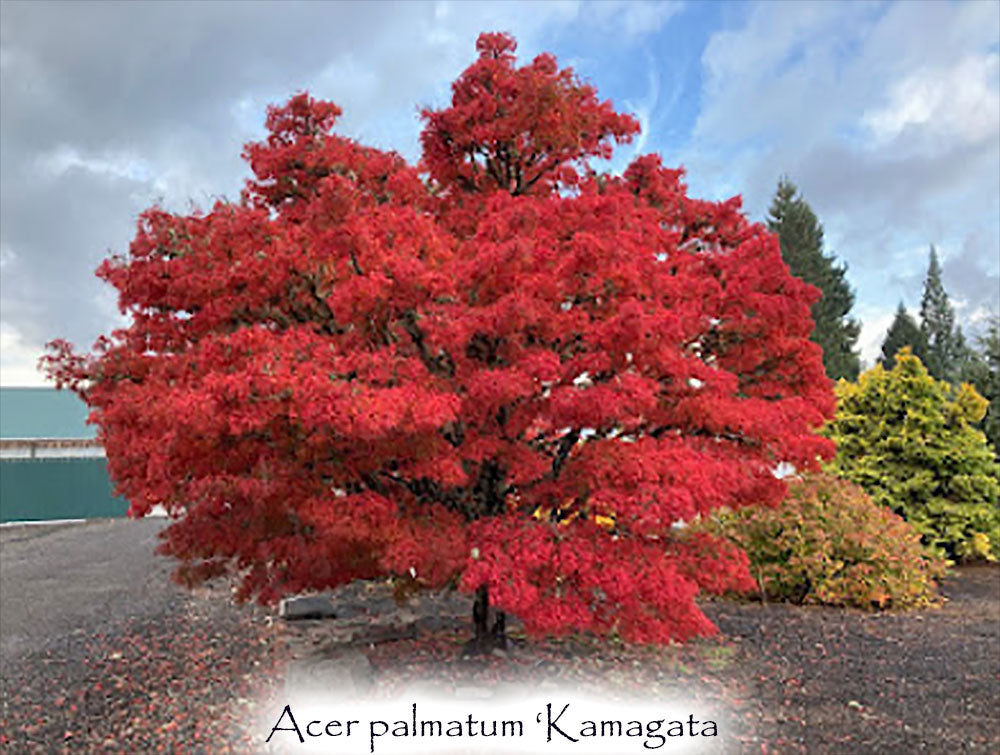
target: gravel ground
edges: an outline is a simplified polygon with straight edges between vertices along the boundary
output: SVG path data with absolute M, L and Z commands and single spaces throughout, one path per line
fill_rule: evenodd
M 745 684 L 750 693 L 744 711 L 755 723 L 756 735 L 776 752 L 855 752 L 1000 752 L 1000 569 L 993 566 L 961 569 L 943 587 L 949 602 L 940 610 L 883 614 L 781 605 L 740 605 L 720 602 L 709 606 L 709 614 L 727 637 L 740 641 L 734 664 L 720 676 L 725 683 Z
M 181 590 L 169 582 L 170 562 L 154 555 L 158 535 L 165 523 L 164 519 L 118 520 L 93 520 L 85 523 L 6 526 L 0 529 L 0 595 L 3 607 L 0 616 L 0 663 L 26 653 L 36 652 L 52 644 L 63 643 L 75 635 L 100 632 L 120 621 L 156 614 L 181 597 Z
M 231 606 L 229 590 L 187 592 L 169 582 L 170 562 L 153 554 L 163 520 L 130 521 L 122 519 L 69 524 L 7 527 L 0 529 L 0 752 L 250 752 L 249 733 L 239 728 L 256 692 L 265 690 L 274 673 L 269 612 Z
M 528 643 L 514 629 L 515 640 L 508 654 L 483 660 L 461 659 L 460 650 L 467 635 L 468 600 L 427 598 L 394 612 L 387 592 L 372 585 L 347 587 L 335 595 L 336 606 L 343 606 L 343 619 L 289 623 L 279 627 L 286 655 L 306 664 L 343 654 L 353 640 L 372 664 L 370 685 L 358 691 L 390 695 L 414 684 L 448 694 L 495 688 L 498 683 L 529 683 L 534 689 L 569 688 L 624 699 L 668 697 L 679 692 L 693 710 L 714 708 L 732 711 L 720 728 L 719 752 L 906 753 L 1000 752 L 1000 566 L 960 568 L 942 587 L 948 602 L 942 608 L 917 612 L 876 614 L 831 608 L 715 601 L 703 607 L 722 632 L 718 638 L 662 649 L 629 648 L 582 639 Z M 363 645 L 365 620 L 372 638 L 399 639 Z
M 346 657 L 355 691 L 387 696 L 415 683 L 475 694 L 509 682 L 598 690 L 607 697 L 654 696 L 680 689 L 694 710 L 717 705 L 732 711 L 713 746 L 697 752 L 1000 752 L 1000 567 L 960 569 L 943 587 L 949 601 L 942 609 L 900 614 L 874 614 L 823 608 L 712 602 L 704 607 L 723 632 L 718 639 L 662 649 L 629 648 L 585 639 L 541 642 L 525 641 L 514 623 L 510 652 L 485 659 L 461 659 L 470 602 L 463 596 L 424 596 L 401 607 L 382 584 L 354 584 L 336 593 L 338 619 L 284 623 L 264 609 L 231 606 L 226 587 L 186 593 L 133 581 L 146 597 L 136 596 L 144 610 L 108 616 L 103 623 L 84 611 L 79 632 L 55 625 L 45 643 L 5 645 L 0 692 L 0 750 L 7 752 L 259 752 L 264 731 L 249 728 L 254 716 L 282 701 L 285 675 L 324 658 Z M 4 559 L 9 557 L 10 534 L 4 533 Z M 48 554 L 45 536 L 34 544 Z M 60 577 L 71 587 L 72 571 Z
M 270 636 L 270 616 L 261 610 L 232 608 L 227 593 L 202 593 L 166 602 L 161 612 L 111 625 L 103 633 L 70 635 L 62 642 L 6 663 L 0 689 L 0 749 L 4 752 L 130 752 L 239 753 L 255 751 L 246 724 L 260 695 L 266 694 L 277 674 Z

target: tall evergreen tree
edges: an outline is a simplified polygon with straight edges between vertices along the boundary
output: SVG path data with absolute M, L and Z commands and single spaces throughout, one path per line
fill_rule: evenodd
M 989 401 L 989 406 L 982 424 L 982 428 L 994 450 L 995 454 L 1000 458 L 1000 315 L 994 313 L 990 318 L 985 333 L 976 340 L 980 351 L 969 349 L 970 359 L 965 363 L 961 380 L 971 383 L 981 395 Z
M 961 326 L 956 326 L 955 332 L 952 368 L 952 377 L 955 384 L 966 382 L 976 385 L 976 375 L 982 370 L 983 359 L 973 346 L 967 342 L 962 330 Z
M 982 349 L 982 356 L 988 368 L 988 378 L 983 386 L 984 394 L 990 403 L 984 423 L 984 430 L 994 449 L 995 454 L 1000 458 L 1000 315 L 994 314 L 991 318 L 986 334 L 980 340 L 980 345 Z
M 779 235 L 782 258 L 795 276 L 820 289 L 823 297 L 810 308 L 816 327 L 811 338 L 822 347 L 824 367 L 828 376 L 833 379 L 856 379 L 860 369 L 859 355 L 855 349 L 860 330 L 860 322 L 848 316 L 854 302 L 854 294 L 846 280 L 846 266 L 836 264 L 834 257 L 823 253 L 823 229 L 812 209 L 799 194 L 795 185 L 783 177 L 779 182 L 775 196 L 769 210 L 768 228 Z
M 954 312 L 941 278 L 941 269 L 936 249 L 932 246 L 930 250 L 930 260 L 925 280 L 920 312 L 921 323 L 920 327 L 926 346 L 925 364 L 932 377 L 954 383 L 958 379 L 961 366 L 967 348 L 959 330 L 956 329 Z
M 887 332 L 881 351 L 881 355 L 878 361 L 886 370 L 893 370 L 896 355 L 902 348 L 909 346 L 913 354 L 922 360 L 925 358 L 926 344 L 920 328 L 901 301 L 898 306 L 895 317 Z

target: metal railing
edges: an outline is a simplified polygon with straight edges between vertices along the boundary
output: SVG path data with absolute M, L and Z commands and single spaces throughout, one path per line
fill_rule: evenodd
M 98 440 L 90 438 L 1 438 L 0 443 L 0 459 L 70 458 L 85 458 L 102 457 L 106 454 Z

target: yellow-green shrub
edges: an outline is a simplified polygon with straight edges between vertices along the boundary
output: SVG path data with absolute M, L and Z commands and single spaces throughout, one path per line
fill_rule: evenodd
M 776 508 L 752 507 L 735 512 L 726 512 L 696 523 L 695 528 L 722 535 L 748 552 L 752 572 L 769 598 L 802 603 L 814 603 L 865 608 L 897 608 L 925 606 L 936 602 L 936 581 L 945 574 L 945 561 L 920 544 L 920 534 L 899 517 L 871 500 L 859 486 L 823 473 L 790 483 L 787 499 Z
M 862 486 L 876 502 L 897 512 L 923 536 L 924 543 L 954 561 L 994 560 L 1000 556 L 1000 468 L 983 433 L 975 426 L 985 415 L 987 403 L 969 384 L 954 388 L 931 377 L 919 359 L 903 348 L 896 356 L 895 366 L 889 371 L 879 365 L 861 375 L 857 383 L 842 381 L 837 384 L 838 412 L 824 429 L 824 434 L 836 442 L 839 449 L 828 470 Z

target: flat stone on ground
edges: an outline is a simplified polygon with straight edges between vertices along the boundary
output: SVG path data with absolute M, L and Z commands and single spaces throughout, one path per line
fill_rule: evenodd
M 328 596 L 320 595 L 318 596 L 300 596 L 284 599 L 280 602 L 279 611 L 279 616 L 287 620 L 295 620 L 329 618 L 335 618 L 338 614 Z

